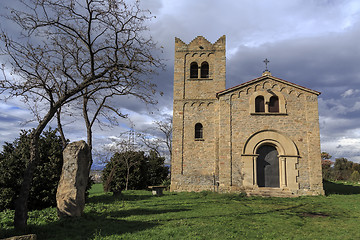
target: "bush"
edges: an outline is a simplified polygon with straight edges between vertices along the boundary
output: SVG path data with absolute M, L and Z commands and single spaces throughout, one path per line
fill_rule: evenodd
M 150 151 L 149 156 L 147 156 L 148 162 L 147 160 L 147 165 L 148 165 L 146 169 L 147 181 L 146 187 L 151 186 L 162 185 L 167 178 L 168 177 L 169 169 L 165 166 L 164 165 L 165 158 L 158 156 L 158 154 L 154 151 Z
M 334 163 L 332 162 L 328 159 L 322 159 L 322 170 L 323 180 L 328 181 L 335 181 L 339 180 L 348 181 L 348 180 L 355 181 L 359 181 L 360 179 L 358 180 L 353 180 L 357 178 L 357 172 L 359 173 L 360 168 L 360 164 L 350 161 L 345 158 L 336 158 L 335 160 L 334 167 L 330 166 Z M 326 153 L 323 152 L 322 155 L 326 154 L 331 157 L 331 156 Z
M 323 179 L 327 181 L 332 180 L 333 176 L 333 168 L 331 166 L 332 162 L 329 160 L 322 160 L 322 173 Z
M 352 172 L 353 161 L 349 161 L 345 158 L 336 158 L 335 161 L 334 168 L 335 180 L 349 180 Z
M 167 179 L 163 180 L 163 183 L 162 181 L 161 185 L 166 187 L 166 190 L 169 190 L 170 188 L 171 183 L 171 179 L 169 178 L 165 178 Z
M 357 171 L 353 171 L 353 172 L 350 177 L 350 181 L 351 180 L 355 182 L 356 182 L 360 181 L 360 173 Z
M 44 131 L 39 141 L 40 162 L 35 170 L 29 197 L 29 209 L 40 209 L 52 206 L 56 206 L 56 196 L 57 186 L 59 181 L 62 168 L 63 159 L 62 158 L 62 142 L 60 137 L 56 135 L 56 131 L 49 129 L 48 131 Z M 29 159 L 30 153 L 29 149 L 30 141 L 29 135 L 31 131 L 23 131 L 20 132 L 20 137 L 12 143 L 5 143 L 3 150 L 0 154 L 0 211 L 7 209 L 14 209 L 14 202 L 18 195 L 22 180 L 25 167 Z
M 164 158 L 160 157 L 152 150 L 147 156 L 143 151 L 126 151 L 128 152 L 115 153 L 103 170 L 103 180 L 104 190 L 107 192 L 112 192 L 115 194 L 119 194 L 123 190 L 136 190 L 145 189 L 149 186 L 154 185 L 159 185 L 167 178 L 168 172 L 168 168 L 164 166 Z

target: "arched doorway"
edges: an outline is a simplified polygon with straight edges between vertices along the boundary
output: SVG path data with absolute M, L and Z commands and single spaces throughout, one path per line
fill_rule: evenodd
M 299 189 L 299 185 L 297 179 L 299 175 L 298 165 L 299 155 L 297 147 L 293 141 L 290 138 L 276 130 L 261 130 L 251 135 L 245 143 L 242 155 L 242 160 L 244 177 L 243 184 L 246 187 L 256 187 L 254 188 L 269 187 L 294 190 L 295 191 Z M 277 180 L 273 180 L 276 184 L 269 184 L 265 178 L 270 176 L 277 176 Z M 263 164 L 263 171 L 259 170 L 258 164 Z M 275 168 L 275 174 L 267 174 Z M 261 163 L 261 158 L 268 163 Z M 264 176 L 262 178 L 257 176 L 258 174 Z M 273 161 L 269 161 L 270 158 Z
M 280 187 L 279 174 L 279 162 L 278 153 L 277 149 L 273 146 L 269 145 L 263 145 L 258 148 L 256 152 L 258 155 L 256 165 L 257 175 L 256 173 L 257 179 L 257 183 L 259 187 L 272 187 L 276 188 Z

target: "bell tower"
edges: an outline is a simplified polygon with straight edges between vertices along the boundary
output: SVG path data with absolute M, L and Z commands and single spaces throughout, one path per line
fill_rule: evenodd
M 175 53 L 174 76 L 174 100 L 195 99 L 216 99 L 216 93 L 225 89 L 226 62 L 225 55 L 225 35 L 221 37 L 213 44 L 203 37 L 199 36 L 187 44 L 178 38 L 175 38 Z
M 176 191 L 185 190 L 188 181 L 192 178 L 192 183 L 197 186 L 196 189 L 207 190 L 212 190 L 218 171 L 218 156 L 217 152 L 218 140 L 218 131 L 219 125 L 217 121 L 218 101 L 216 94 L 221 91 L 225 90 L 226 61 L 225 56 L 225 36 L 220 37 L 215 43 L 211 43 L 202 36 L 198 36 L 188 44 L 175 37 L 174 89 L 173 120 L 173 129 L 171 169 L 171 190 Z

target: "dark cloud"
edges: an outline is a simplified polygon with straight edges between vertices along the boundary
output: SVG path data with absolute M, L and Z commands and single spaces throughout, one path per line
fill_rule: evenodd
M 7 122 L 13 123 L 14 122 L 19 122 L 23 120 L 23 119 L 17 116 L 12 116 L 4 115 L 0 114 L 0 122 L 4 123 Z M 3 130 L 5 130 L 4 128 Z
M 344 144 L 333 144 L 341 141 L 345 141 L 344 138 L 358 139 L 360 116 L 360 69 L 358 65 L 360 61 L 360 47 L 356 40 L 360 38 L 359 23 L 355 23 L 355 25 L 336 33 L 329 33 L 319 36 L 298 38 L 268 43 L 253 47 L 240 46 L 236 52 L 227 60 L 227 88 L 252 79 L 259 76 L 266 66 L 262 61 L 266 58 L 270 59 L 269 68 L 274 76 L 290 81 L 295 83 L 321 92 L 319 99 L 319 108 L 322 146 L 330 152 L 345 154 L 349 157 L 358 160 L 360 155 L 359 148 L 349 148 L 352 141 L 347 142 L 348 146 L 346 152 L 333 149 L 340 145 L 344 150 Z
M 347 1 L 323 0 L 315 1 L 295 0 L 291 1 L 285 0 L 260 1 L 254 0 L 235 1 L 229 0 L 186 0 L 178 1 L 156 0 L 145 0 L 141 3 L 143 8 L 149 9 L 157 17 L 149 23 L 150 33 L 162 48 L 165 69 L 153 77 L 152 81 L 158 85 L 158 92 L 164 92 L 163 96 L 155 95 L 158 102 L 156 106 L 147 105 L 132 97 L 122 97 L 114 100 L 124 112 L 129 114 L 129 119 L 119 119 L 120 125 L 115 128 L 95 128 L 94 141 L 97 146 L 108 143 L 110 138 L 128 130 L 133 124 L 137 131 L 151 129 L 153 120 L 162 120 L 172 112 L 174 45 L 174 37 L 180 37 L 183 41 L 188 43 L 198 35 L 202 35 L 213 43 L 225 33 L 227 41 L 227 88 L 260 76 L 265 67 L 263 61 L 266 57 L 270 60 L 269 68 L 274 76 L 321 92 L 319 99 L 319 106 L 322 149 L 335 156 L 343 156 L 360 163 L 360 129 L 359 125 L 360 117 L 360 43 L 360 4 L 358 0 Z M 66 130 L 71 140 L 84 139 L 85 133 L 81 117 L 76 123 L 69 120 Z M 21 114 L 15 115 L 13 121 L 17 117 L 22 118 Z M 7 119 L 0 119 L 0 123 L 5 123 Z M 4 13 L 6 9 L 0 9 L 0 13 Z M 154 135 L 158 134 L 151 130 Z
M 300 39 L 291 39 L 274 43 L 266 44 L 256 47 L 249 47 L 241 46 L 238 50 L 228 61 L 229 78 L 233 81 L 234 78 L 259 76 L 265 67 L 262 60 L 266 58 L 270 59 L 269 68 L 273 75 L 322 92 L 328 94 L 324 89 L 330 90 L 331 94 L 336 93 L 342 93 L 346 90 L 346 86 L 353 87 L 351 86 L 360 87 L 360 81 L 358 81 L 360 74 L 360 69 L 357 67 L 360 60 L 360 47 L 356 39 L 360 38 L 360 31 L 353 32 L 349 31 L 343 33 L 333 34 L 328 34 L 325 36 Z

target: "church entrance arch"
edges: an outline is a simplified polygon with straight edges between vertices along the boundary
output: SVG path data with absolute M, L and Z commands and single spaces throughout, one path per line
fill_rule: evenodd
M 251 135 L 245 143 L 243 150 L 242 157 L 244 176 L 244 185 L 258 187 L 282 188 L 297 189 L 298 187 L 297 181 L 298 171 L 296 165 L 300 156 L 298 154 L 298 150 L 294 142 L 290 138 L 276 130 L 262 130 Z
M 258 154 L 257 159 L 256 166 L 257 174 L 257 185 L 260 187 L 277 187 L 277 189 L 280 185 L 279 178 L 279 162 L 278 153 L 277 149 L 273 146 L 269 145 L 262 145 L 257 149 L 256 153 Z

